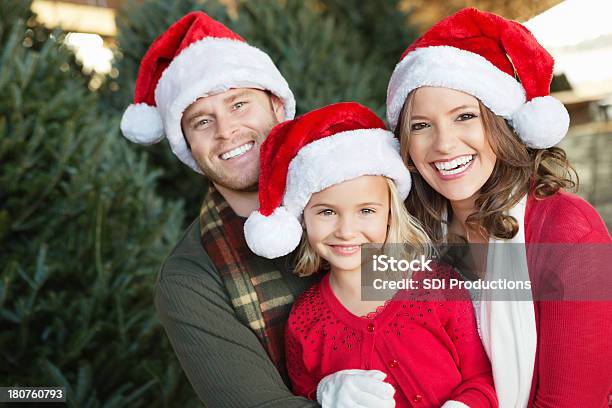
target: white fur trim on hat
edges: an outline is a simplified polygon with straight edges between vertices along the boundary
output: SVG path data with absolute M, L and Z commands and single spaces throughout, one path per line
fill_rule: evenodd
M 120 125 L 120 128 L 124 136 L 131 141 L 139 144 L 148 145 L 156 143 L 164 138 L 163 125 L 161 118 L 157 109 L 144 103 L 130 104 L 123 114 Z
M 525 104 L 513 114 L 511 121 L 512 125 L 517 133 L 527 146 L 542 149 L 552 147 L 561 141 L 568 131 L 570 119 L 567 111 L 564 105 L 558 100 L 551 96 L 535 97 Z
M 199 98 L 223 92 L 233 88 L 253 88 L 269 90 L 283 101 L 285 110 L 285 119 L 292 119 L 295 113 L 295 99 L 287 83 L 267 54 L 260 50 L 241 41 L 224 38 L 208 37 L 192 44 L 175 57 L 162 75 L 155 90 L 156 104 L 164 123 L 165 131 L 173 152 L 182 161 L 196 171 L 203 173 L 192 156 L 183 135 L 180 122 L 182 115 L 186 108 Z
M 423 86 L 432 86 L 449 88 L 467 93 L 477 98 L 494 113 L 507 119 L 511 118 L 513 113 L 526 101 L 524 88 L 511 76 L 502 71 L 482 56 L 474 53 L 449 46 L 432 46 L 413 50 L 396 65 L 390 80 L 387 92 L 387 118 L 392 130 L 396 127 L 405 101 L 411 91 Z
M 275 209 L 271 215 L 266 217 L 258 211 L 254 211 L 248 218 L 244 226 L 245 239 L 250 249 L 257 255 L 271 259 L 277 258 L 289 254 L 299 245 L 303 230 L 300 223 L 297 218 L 281 206 Z
M 390 131 L 380 129 L 359 129 L 339 133 L 313 142 L 302 148 L 289 164 L 283 205 L 297 218 L 301 218 L 303 210 L 310 199 L 311 195 L 333 185 L 365 175 L 382 175 L 394 180 L 402 200 L 407 197 L 411 187 L 411 177 L 399 154 L 399 142 Z

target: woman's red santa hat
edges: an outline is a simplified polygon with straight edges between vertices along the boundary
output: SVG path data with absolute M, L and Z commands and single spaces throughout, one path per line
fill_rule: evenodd
M 260 208 L 249 216 L 244 227 L 245 237 L 248 245 L 255 254 L 268 258 L 276 258 L 287 254 L 294 250 L 300 242 L 303 230 L 300 221 L 304 209 L 313 194 L 333 185 L 365 175 L 378 175 L 385 176 L 395 181 L 400 197 L 405 200 L 410 190 L 411 177 L 399 154 L 399 141 L 386 129 L 382 120 L 366 107 L 357 103 L 345 102 L 327 106 L 276 126 L 261 147 L 259 189 Z
M 292 119 L 295 113 L 295 99 L 287 83 L 267 54 L 248 44 L 239 36 L 223 25 L 202 12 L 191 12 L 172 25 L 152 43 L 141 62 L 136 83 L 134 101 L 124 112 L 120 127 L 125 137 L 134 142 L 142 144 L 158 143 L 166 135 L 174 153 L 178 158 L 197 172 L 202 172 L 192 155 L 183 135 L 180 122 L 184 110 L 199 98 L 223 92 L 233 88 L 254 88 L 270 91 L 283 101 L 286 119 Z
M 567 133 L 569 122 L 568 112 L 558 100 L 549 95 L 554 63 L 552 56 L 543 48 L 523 25 L 491 13 L 483 12 L 473 8 L 466 8 L 434 25 L 420 38 L 410 45 L 395 68 L 390 80 L 387 93 L 387 117 L 392 129 L 396 128 L 405 100 L 410 92 L 422 86 L 430 86 L 450 88 L 467 93 L 477 98 L 495 114 L 507 119 L 526 145 L 536 148 L 546 148 L 556 145 Z

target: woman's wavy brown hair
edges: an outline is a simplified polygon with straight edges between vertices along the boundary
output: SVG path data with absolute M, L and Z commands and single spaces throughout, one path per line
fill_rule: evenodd
M 545 149 L 533 149 L 527 147 L 504 119 L 496 115 L 479 101 L 480 114 L 485 134 L 497 159 L 491 175 L 482 187 L 476 200 L 478 211 L 468 216 L 466 223 L 472 228 L 501 239 L 509 239 L 515 236 L 518 231 L 518 221 L 505 213 L 517 204 L 525 194 L 532 193 L 537 200 L 553 195 L 561 189 L 575 189 L 578 184 L 578 177 L 563 149 L 556 147 Z M 401 144 L 401 155 L 413 177 L 413 187 L 406 201 L 407 210 L 417 218 L 434 243 L 441 243 L 445 240 L 442 227 L 444 214 L 447 208 L 448 200 L 436 191 L 421 177 L 409 156 L 410 120 L 414 90 L 405 101 L 395 133 Z M 449 237 L 448 241 L 466 241 L 465 237 Z M 453 214 L 449 214 L 447 224 L 451 222 Z

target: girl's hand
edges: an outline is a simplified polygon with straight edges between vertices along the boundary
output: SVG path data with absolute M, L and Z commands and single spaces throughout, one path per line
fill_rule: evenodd
M 368 370 L 350 369 L 336 372 L 325 377 L 320 381 L 317 387 L 317 401 L 325 408 L 395 408 L 395 401 L 393 397 L 395 390 L 390 384 L 384 382 L 386 374 L 378 370 Z

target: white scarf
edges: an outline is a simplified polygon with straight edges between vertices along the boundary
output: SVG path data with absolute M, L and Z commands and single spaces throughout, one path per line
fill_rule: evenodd
M 483 297 L 479 303 L 480 305 L 477 315 L 482 343 L 491 362 L 494 380 L 500 408 L 527 408 L 533 375 L 537 342 L 534 305 L 532 300 L 489 300 Z M 524 221 L 527 195 L 508 213 L 517 220 L 519 227 L 517 235 L 510 240 L 490 238 L 487 259 L 487 280 L 495 280 L 501 278 L 517 281 L 530 281 L 525 248 L 525 245 L 499 245 L 505 243 L 516 244 L 525 243 L 525 230 Z M 487 296 L 486 290 L 482 295 Z M 524 298 L 524 292 L 520 297 Z
M 532 300 L 500 300 L 492 301 L 482 298 L 479 314 L 482 342 L 492 364 L 493 374 L 500 408 L 522 408 L 527 407 L 533 375 L 537 342 L 534 306 Z M 524 221 L 527 195 L 508 213 L 519 222 L 518 234 L 510 240 L 490 239 L 487 260 L 487 280 L 495 280 L 501 278 L 517 281 L 530 281 L 525 245 L 499 245 L 503 243 L 517 244 L 525 242 L 525 232 Z

